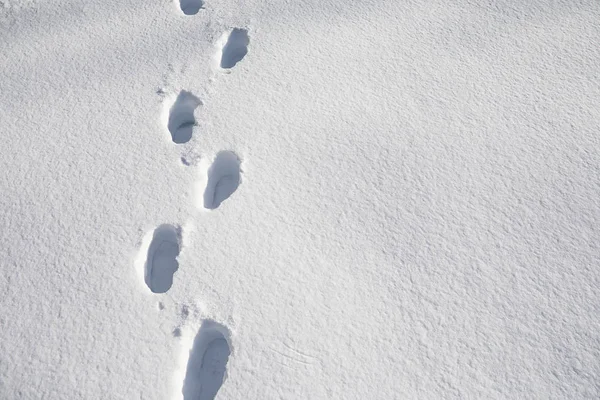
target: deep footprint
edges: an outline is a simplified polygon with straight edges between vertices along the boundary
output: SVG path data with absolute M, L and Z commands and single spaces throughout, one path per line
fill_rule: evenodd
M 167 224 L 163 224 L 155 229 L 152 240 L 149 246 L 144 271 L 145 282 L 150 290 L 154 293 L 165 293 L 171 288 L 173 281 L 173 277 L 178 268 L 178 263 L 177 258 L 180 252 L 181 236 L 181 231 L 179 227 Z
M 180 7 L 182 12 L 186 15 L 194 15 L 198 13 L 199 11 L 203 6 L 203 1 L 201 0 L 180 0 Z
M 227 338 L 229 335 L 227 328 L 222 325 L 210 320 L 206 320 L 202 324 L 194 340 L 193 346 L 190 352 L 185 378 L 182 391 L 184 400 L 211 400 L 215 398 L 226 377 L 226 366 L 231 352 Z
M 212 165 L 208 171 L 208 179 L 206 188 L 204 194 L 204 207 L 207 209 L 216 209 L 238 189 L 241 180 L 240 165 L 240 161 L 236 154 L 230 151 L 223 151 L 218 153 Z
M 202 104 L 201 100 L 188 91 L 181 91 L 169 111 L 168 128 L 174 143 L 179 144 L 186 143 L 191 139 L 193 132 L 193 128 L 196 123 L 194 112 L 197 107 Z
M 221 56 L 220 67 L 224 69 L 228 69 L 232 68 L 245 57 L 248 52 L 249 38 L 247 29 L 235 28 L 229 33 L 227 41 L 223 47 Z

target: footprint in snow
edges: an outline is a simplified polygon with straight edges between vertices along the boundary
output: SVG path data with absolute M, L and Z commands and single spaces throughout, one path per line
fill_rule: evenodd
M 194 112 L 197 107 L 202 104 L 201 100 L 188 91 L 182 90 L 177 97 L 169 110 L 167 127 L 171 135 L 173 142 L 177 144 L 187 143 L 192 138 L 193 128 L 196 123 Z
M 181 11 L 186 15 L 194 15 L 198 13 L 199 11 L 203 6 L 203 1 L 201 0 L 179 0 L 180 6 Z
M 230 336 L 228 329 L 224 326 L 214 321 L 205 319 L 194 340 L 187 364 L 187 368 L 182 390 L 184 400 L 213 400 L 226 378 L 226 366 L 231 352 L 228 340 Z
M 236 154 L 230 151 L 223 151 L 218 153 L 216 157 L 208 171 L 208 178 L 206 187 L 204 193 L 204 207 L 207 209 L 215 209 L 219 207 L 221 203 L 230 197 L 238 188 L 241 180 L 240 161 Z
M 230 31 L 224 44 L 221 50 L 221 54 L 220 67 L 224 69 L 230 69 L 232 68 L 245 57 L 248 52 L 249 38 L 247 29 L 235 28 Z
M 173 277 L 178 268 L 178 263 L 177 258 L 180 252 L 181 242 L 181 228 L 167 224 L 162 224 L 154 230 L 152 239 L 148 248 L 147 256 L 144 268 L 144 274 L 145 282 L 149 289 L 154 293 L 165 293 L 171 288 L 173 281 Z

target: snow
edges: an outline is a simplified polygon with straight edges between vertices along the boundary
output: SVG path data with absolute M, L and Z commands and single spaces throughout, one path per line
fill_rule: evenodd
M 381 0 L 349 1 L 174 0 L 144 1 L 0 0 L 0 169 L 0 302 L 0 399 L 181 399 L 206 398 L 237 399 L 600 398 L 600 3 L 595 0 L 468 1 Z

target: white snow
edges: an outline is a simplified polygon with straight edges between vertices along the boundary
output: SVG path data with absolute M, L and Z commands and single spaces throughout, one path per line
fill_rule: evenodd
M 489 1 L 389 0 L 342 1 L 180 0 L 141 1 L 0 0 L 0 269 L 0 399 L 181 399 L 204 398 L 237 399 L 592 399 L 600 396 L 600 1 L 500 0 Z

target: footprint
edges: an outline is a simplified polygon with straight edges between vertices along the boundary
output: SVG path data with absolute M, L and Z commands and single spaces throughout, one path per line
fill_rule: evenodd
M 156 228 L 153 234 L 152 240 L 148 248 L 146 262 L 144 268 L 144 274 L 145 282 L 150 290 L 154 293 L 165 293 L 171 288 L 173 281 L 173 277 L 178 268 L 178 263 L 177 258 L 180 252 L 181 242 L 181 230 L 179 227 L 167 224 L 163 224 Z
M 249 39 L 248 32 L 246 29 L 238 28 L 234 28 L 229 34 L 226 42 L 222 48 L 221 55 L 220 67 L 224 69 L 230 69 L 232 68 L 245 57 L 248 51 Z
M 194 340 L 187 364 L 187 368 L 182 390 L 184 400 L 213 400 L 226 378 L 226 366 L 231 352 L 229 344 L 227 340 L 230 336 L 228 329 L 224 326 L 212 320 L 205 320 L 198 332 Z
M 201 100 L 188 91 L 182 90 L 177 97 L 169 110 L 168 122 L 167 126 L 172 138 L 173 142 L 177 144 L 187 143 L 192 138 L 193 128 L 196 123 L 194 115 L 194 111 L 198 106 L 202 104 Z
M 186 15 L 194 15 L 198 13 L 199 11 L 203 6 L 203 1 L 201 0 L 179 0 L 181 11 Z
M 220 151 L 217 155 L 212 165 L 208 170 L 208 176 L 207 185 L 204 194 L 204 207 L 207 209 L 215 209 L 219 207 L 221 203 L 231 196 L 238 188 L 241 180 L 240 165 L 240 161 L 236 154 L 230 151 Z

